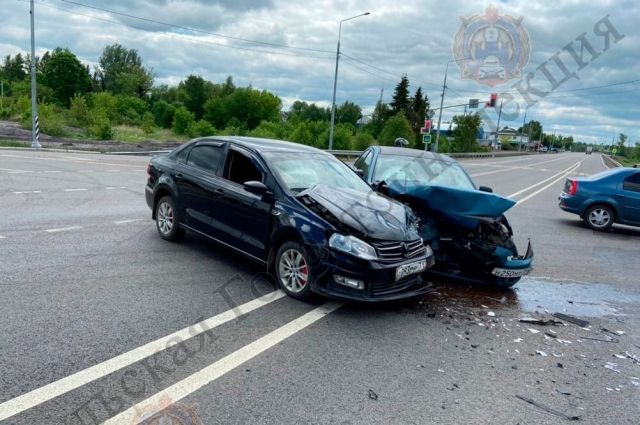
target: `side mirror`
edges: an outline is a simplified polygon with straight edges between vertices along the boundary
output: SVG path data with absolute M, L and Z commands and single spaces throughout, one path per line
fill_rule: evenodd
M 243 186 L 245 190 L 249 192 L 257 195 L 262 196 L 266 193 L 268 189 L 267 189 L 266 185 L 261 182 L 257 181 L 246 181 Z
M 484 186 L 480 186 L 479 189 L 480 191 L 489 193 L 493 193 L 493 191 L 491 187 Z

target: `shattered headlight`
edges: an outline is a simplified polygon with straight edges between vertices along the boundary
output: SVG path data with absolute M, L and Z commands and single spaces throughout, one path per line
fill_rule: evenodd
M 361 240 L 353 236 L 334 233 L 329 240 L 329 246 L 334 249 L 344 252 L 362 259 L 370 260 L 377 259 L 376 251 L 372 246 Z

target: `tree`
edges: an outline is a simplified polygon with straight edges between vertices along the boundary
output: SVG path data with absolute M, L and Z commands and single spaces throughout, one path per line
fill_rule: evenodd
M 362 130 L 370 134 L 375 138 L 379 137 L 382 131 L 387 120 L 392 114 L 391 110 L 388 105 L 380 101 L 378 101 L 371 117 L 371 121 L 363 126 Z
M 178 89 L 182 92 L 183 102 L 187 109 L 194 113 L 196 120 L 200 120 L 204 114 L 204 105 L 206 101 L 213 93 L 213 84 L 199 76 L 189 75 L 186 80 L 181 82 Z
M 26 79 L 28 75 L 27 68 L 25 60 L 19 52 L 13 58 L 9 55 L 5 56 L 4 61 L 0 69 L 0 74 L 1 78 L 10 82 L 21 81 Z
M 336 123 L 346 123 L 351 124 L 355 126 L 357 122 L 362 116 L 362 111 L 360 107 L 354 103 L 349 101 L 345 101 L 345 103 L 340 106 L 336 109 Z
M 401 80 L 395 88 L 391 104 L 390 105 L 393 113 L 396 114 L 403 111 L 406 115 L 410 110 L 409 87 L 409 82 L 408 78 L 405 73 L 401 78 Z
M 330 109 L 317 106 L 315 103 L 308 104 L 307 102 L 296 100 L 292 105 L 289 114 L 289 119 L 298 119 L 302 121 L 328 121 L 330 118 Z
M 85 67 L 71 51 L 58 47 L 51 53 L 43 63 L 42 76 L 42 83 L 52 89 L 54 98 L 57 103 L 69 107 L 71 98 L 76 94 L 83 95 L 91 89 L 91 79 Z
M 380 134 L 379 141 L 380 145 L 393 146 L 395 139 L 399 137 L 404 138 L 409 141 L 414 140 L 415 136 L 409 122 L 403 112 L 399 112 L 387 120 Z
M 143 67 L 142 60 L 135 49 L 128 49 L 121 45 L 116 43 L 105 47 L 99 61 L 99 66 L 97 72 L 98 79 L 103 90 L 109 91 L 115 94 L 134 95 L 140 97 L 145 97 L 153 85 L 153 76 L 151 71 Z
M 195 122 L 193 113 L 188 110 L 183 106 L 180 106 L 175 112 L 173 123 L 173 131 L 177 134 L 187 134 L 192 125 L 194 125 Z
M 530 136 L 529 141 L 536 141 L 541 140 L 542 126 L 540 122 L 533 120 L 531 120 L 522 127 L 518 128 L 518 132 L 524 132 L 524 134 Z
M 463 152 L 472 152 L 476 150 L 477 146 L 476 138 L 479 130 L 482 124 L 482 120 L 479 114 L 464 115 L 455 115 L 452 120 L 456 127 L 453 131 L 453 136 L 457 149 Z
M 411 124 L 413 130 L 416 135 L 418 135 L 424 123 L 424 119 L 426 118 L 426 113 L 430 105 L 427 96 L 423 94 L 420 86 L 416 91 L 414 96 L 411 98 L 409 115 L 408 117 Z

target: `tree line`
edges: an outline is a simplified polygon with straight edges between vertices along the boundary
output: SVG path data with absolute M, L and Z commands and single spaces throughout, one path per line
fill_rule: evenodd
M 245 135 L 288 140 L 322 148 L 327 148 L 331 108 L 296 100 L 287 111 L 282 111 L 282 101 L 275 93 L 250 87 L 236 87 L 231 75 L 221 82 L 209 81 L 198 75 L 189 75 L 177 85 L 155 84 L 153 70 L 145 66 L 139 52 L 116 43 L 105 47 L 94 70 L 84 64 L 68 49 L 59 47 L 36 59 L 39 112 L 42 132 L 49 135 L 107 140 L 117 138 L 126 128 L 140 129 L 149 139 L 194 137 L 217 134 L 226 135 Z M 347 100 L 336 108 L 335 149 L 363 149 L 372 144 L 392 145 L 397 137 L 407 138 L 412 147 L 423 148 L 420 130 L 430 106 L 429 98 L 419 86 L 411 94 L 409 78 L 404 74 L 395 87 L 391 102 L 379 101 L 371 115 L 364 118 L 361 106 Z M 5 97 L 0 108 L 0 117 L 18 119 L 26 129 L 31 127 L 29 67 L 31 63 L 30 55 L 19 54 L 6 56 L 0 65 L 0 78 L 4 85 Z M 479 150 L 474 138 L 482 124 L 480 117 L 476 114 L 454 117 L 455 128 L 450 151 L 466 151 Z

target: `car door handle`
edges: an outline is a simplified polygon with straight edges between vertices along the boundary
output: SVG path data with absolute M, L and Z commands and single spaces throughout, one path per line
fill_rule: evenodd
M 221 198 L 224 197 L 224 190 L 220 188 L 213 190 L 214 196 Z

